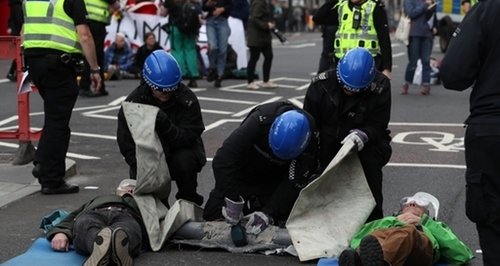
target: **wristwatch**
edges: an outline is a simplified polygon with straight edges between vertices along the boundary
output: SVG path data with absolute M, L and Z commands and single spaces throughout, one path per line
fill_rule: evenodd
M 90 71 L 92 73 L 90 74 L 100 73 L 101 68 L 99 67 L 95 68 L 92 69 L 92 67 Z

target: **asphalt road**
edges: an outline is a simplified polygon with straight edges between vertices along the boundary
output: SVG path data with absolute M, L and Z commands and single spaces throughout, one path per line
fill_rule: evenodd
M 398 95 L 407 61 L 406 47 L 394 42 L 393 47 L 392 107 L 391 128 L 393 154 L 389 164 L 384 169 L 384 208 L 387 215 L 397 210 L 399 199 L 418 191 L 425 191 L 435 195 L 441 200 L 440 218 L 454 230 L 475 253 L 480 249 L 474 225 L 466 218 L 464 209 L 465 171 L 463 138 L 464 134 L 463 122 L 468 114 L 468 98 L 470 91 L 460 93 L 446 90 L 440 85 L 433 85 L 430 96 L 421 96 L 417 86 L 412 86 L 408 95 Z M 112 192 L 120 180 L 127 177 L 128 169 L 119 152 L 116 142 L 116 116 L 121 100 L 138 85 L 138 80 L 107 81 L 110 96 L 97 98 L 79 98 L 71 120 L 72 134 L 68 157 L 77 162 L 78 174 L 69 181 L 80 184 L 81 190 L 79 194 L 47 196 L 37 193 L 10 204 L 0 209 L 0 222 L 2 229 L 0 240 L 0 263 L 24 252 L 41 233 L 38 228 L 41 217 L 59 208 L 73 210 L 94 196 Z M 274 43 L 274 57 L 271 78 L 280 85 L 279 89 L 250 91 L 245 88 L 246 80 L 223 80 L 223 88 L 217 89 L 205 81 L 199 81 L 200 88 L 194 89 L 200 100 L 206 130 L 203 135 L 209 161 L 199 176 L 199 191 L 206 199 L 214 183 L 211 162 L 216 150 L 252 107 L 263 102 L 287 99 L 301 105 L 311 76 L 316 71 L 321 49 L 321 37 L 318 32 L 289 36 L 289 43 L 285 45 Z M 200 249 L 174 245 L 168 245 L 162 252 L 142 254 L 136 261 L 136 265 L 301 265 L 297 258 L 290 256 L 268 256 L 257 254 L 232 254 L 219 250 Z M 17 122 L 8 119 L 16 114 L 15 87 L 13 83 L 0 83 L 0 128 L 15 127 Z M 32 127 L 38 128 L 43 125 L 43 112 L 41 98 L 35 92 L 30 98 Z M 17 142 L 1 140 L 0 153 L 16 153 L 8 144 Z M 6 74 L 8 61 L 0 61 L 0 71 Z M 436 45 L 433 56 L 439 59 L 443 57 Z M 482 265 L 479 253 L 471 265 Z M 261 73 L 262 57 L 256 69 Z M 314 260 L 306 265 L 317 264 Z

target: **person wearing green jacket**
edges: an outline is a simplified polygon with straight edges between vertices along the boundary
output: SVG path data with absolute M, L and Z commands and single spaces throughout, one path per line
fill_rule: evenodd
M 69 244 L 72 243 L 77 253 L 84 255 L 90 255 L 83 265 L 86 266 L 109 265 L 112 261 L 119 266 L 133 266 L 133 258 L 139 255 L 144 243 L 147 243 L 147 235 L 142 220 L 138 206 L 133 196 L 136 180 L 128 179 L 124 179 L 118 187 L 116 195 L 112 194 L 108 195 L 99 196 L 87 202 L 64 218 L 60 223 L 55 226 L 47 233 L 46 237 L 51 243 L 52 250 L 62 252 L 69 251 Z
M 404 197 L 400 203 L 401 208 L 396 215 L 390 216 L 367 223 L 353 236 L 349 248 L 344 250 L 339 257 L 339 266 L 379 266 L 388 265 L 395 266 L 410 265 L 429 266 L 439 262 L 444 262 L 455 265 L 462 265 L 474 258 L 471 251 L 452 231 L 445 223 L 436 220 L 438 214 L 439 202 L 433 195 L 423 192 L 419 192 L 410 197 Z

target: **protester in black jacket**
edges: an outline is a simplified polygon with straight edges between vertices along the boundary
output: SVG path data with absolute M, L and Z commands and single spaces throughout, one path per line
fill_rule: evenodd
M 205 206 L 204 215 L 205 220 L 214 220 L 226 218 L 229 223 L 239 223 L 239 215 L 259 213 L 261 218 L 268 219 L 266 224 L 261 229 L 272 223 L 279 225 L 285 222 L 302 187 L 306 185 L 317 170 L 317 142 L 312 118 L 301 109 L 287 102 L 275 102 L 258 106 L 252 111 L 237 129 L 233 131 L 216 153 L 212 164 L 216 183 Z M 274 145 L 274 139 L 270 140 L 273 136 L 279 139 L 298 140 L 293 142 L 301 146 L 288 145 L 290 152 L 281 152 L 279 147 Z M 287 127 L 296 124 L 298 134 L 288 134 Z
M 144 82 L 131 92 L 125 101 L 157 106 L 160 110 L 156 119 L 155 129 L 162 144 L 171 178 L 177 182 L 178 192 L 175 198 L 189 200 L 199 205 L 203 204 L 203 197 L 196 192 L 197 184 L 197 173 L 200 172 L 206 161 L 205 153 L 201 135 L 205 129 L 198 100 L 196 96 L 188 87 L 181 83 L 182 77 L 179 66 L 173 57 L 163 50 L 156 50 L 146 60 L 144 68 L 147 68 L 153 72 L 143 71 L 142 78 Z M 118 116 L 117 140 L 121 152 L 130 168 L 130 178 L 135 179 L 137 172 L 135 145 L 122 109 L 120 109 Z
M 453 35 L 449 45 L 440 70 L 441 79 L 445 88 L 455 90 L 462 91 L 472 86 L 470 97 L 470 114 L 465 123 L 467 127 L 465 135 L 465 157 L 467 168 L 465 176 L 467 189 L 466 193 L 466 213 L 469 219 L 476 224 L 483 258 L 483 266 L 499 265 L 500 257 L 500 166 L 498 159 L 500 155 L 500 32 L 497 27 L 500 23 L 500 1 L 487 0 L 489 1 L 479 1 L 467 14 Z
M 337 68 L 329 70 L 320 74 L 314 78 L 306 94 L 304 102 L 304 109 L 314 117 L 320 137 L 320 168 L 325 168 L 340 149 L 343 143 L 350 138 L 357 144 L 358 154 L 370 188 L 377 204 L 368 221 L 383 218 L 382 197 L 382 168 L 388 161 L 392 152 L 389 144 L 390 140 L 388 128 L 391 108 L 391 95 L 389 79 L 374 68 L 374 62 L 368 51 L 363 48 L 356 48 L 349 51 L 339 63 Z
M 134 58 L 134 62 L 131 68 L 130 72 L 134 74 L 138 77 L 139 77 L 142 71 L 143 66 L 146 59 L 153 51 L 163 49 L 160 44 L 156 41 L 156 37 L 154 33 L 152 32 L 147 32 L 144 36 L 144 44 L 138 48 Z

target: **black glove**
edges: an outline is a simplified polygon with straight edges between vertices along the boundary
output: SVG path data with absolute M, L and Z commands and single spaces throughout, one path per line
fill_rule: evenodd
M 158 132 L 161 133 L 165 133 L 169 131 L 172 125 L 172 124 L 166 113 L 160 109 L 156 117 L 155 127 Z

